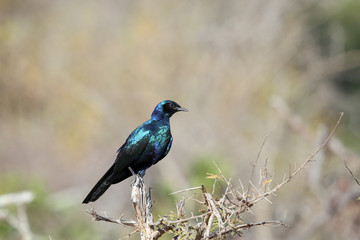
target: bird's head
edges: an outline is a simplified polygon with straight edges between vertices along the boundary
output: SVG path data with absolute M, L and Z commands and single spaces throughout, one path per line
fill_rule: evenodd
M 154 119 L 160 119 L 165 117 L 169 118 L 175 113 L 179 111 L 189 111 L 185 108 L 182 108 L 180 105 L 173 101 L 169 100 L 165 100 L 165 101 L 160 102 L 155 108 L 152 114 L 151 118 Z

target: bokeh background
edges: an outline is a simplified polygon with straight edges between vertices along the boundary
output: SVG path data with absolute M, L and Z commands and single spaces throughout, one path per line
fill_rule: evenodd
M 91 188 L 113 162 L 116 152 L 131 131 L 149 117 L 156 104 L 165 99 L 174 100 L 191 111 L 174 115 L 171 121 L 174 140 L 172 149 L 166 159 L 147 171 L 145 182 L 152 187 L 155 216 L 167 214 L 175 209 L 175 202 L 182 197 L 167 193 L 201 184 L 212 186 L 212 180 L 205 178 L 207 173 L 216 171 L 213 161 L 218 164 L 226 176 L 247 182 L 250 176 L 251 166 L 265 137 L 272 131 L 259 160 L 261 166 L 266 158 L 276 184 L 289 172 L 289 166 L 300 165 L 320 144 L 324 134 L 335 125 L 341 111 L 346 112 L 332 142 L 333 148 L 325 150 L 316 161 L 279 192 L 278 196 L 271 196 L 272 204 L 266 203 L 256 207 L 255 220 L 281 220 L 288 224 L 288 228 L 260 227 L 245 233 L 242 239 L 357 239 L 360 234 L 360 203 L 356 199 L 360 194 L 360 190 L 344 166 L 345 159 L 355 174 L 360 175 L 359 147 L 360 143 L 360 0 L 311 0 L 293 1 L 285 0 L 169 1 L 165 0 L 143 1 L 90 1 L 0 0 L 0 194 L 28 190 L 35 192 L 35 200 L 27 205 L 28 219 L 35 239 L 120 239 L 130 230 L 113 224 L 93 222 L 85 210 L 92 207 L 116 218 L 125 212 L 125 218 L 133 218 L 129 196 L 131 179 L 111 187 L 100 200 L 88 206 L 80 205 L 83 199 Z M 0 221 L 0 239 L 21 239 L 20 233 L 4 221 Z M 346 201 L 338 197 L 355 190 Z

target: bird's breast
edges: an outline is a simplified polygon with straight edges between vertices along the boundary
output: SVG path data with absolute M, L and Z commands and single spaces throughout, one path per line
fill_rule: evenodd
M 163 158 L 167 148 L 169 142 L 171 138 L 171 134 L 170 129 L 169 127 L 159 127 L 151 136 L 149 144 L 149 147 L 151 147 L 152 156 L 152 160 L 153 164 L 155 163 L 162 158 Z

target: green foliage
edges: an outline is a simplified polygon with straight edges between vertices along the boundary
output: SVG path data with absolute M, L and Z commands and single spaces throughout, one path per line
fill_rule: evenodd
M 176 200 L 176 196 L 175 195 L 171 195 L 169 194 L 175 191 L 177 191 L 175 190 L 170 182 L 163 181 L 162 182 L 160 178 L 159 181 L 157 181 L 155 185 L 156 187 L 156 191 L 152 191 L 152 199 L 154 200 L 153 213 L 153 214 L 155 218 L 159 215 L 163 215 L 163 214 L 168 212 L 169 209 L 174 209 L 174 204 Z
M 343 6 L 339 7 L 341 9 L 338 15 L 337 13 L 333 19 L 333 20 L 340 24 L 343 29 L 345 33 L 345 50 L 347 51 L 356 49 L 360 49 L 360 29 L 359 25 L 360 19 L 360 2 L 357 0 L 351 0 L 353 1 L 348 1 L 344 3 L 343 2 Z
M 14 228 L 13 228 L 8 224 L 2 221 L 0 221 L 0 238 L 3 239 L 11 239 L 12 235 L 13 236 L 19 235 Z
M 339 31 L 335 33 L 339 35 L 343 34 L 344 43 L 345 51 L 360 49 L 360 29 L 358 24 L 360 21 L 360 17 L 359 13 L 360 9 L 360 2 L 356 0 L 351 1 L 339 2 L 339 6 L 329 8 L 325 8 L 318 6 L 311 9 L 312 14 L 308 14 L 308 23 L 311 27 L 311 32 L 317 41 L 318 47 L 322 49 L 323 53 L 327 53 L 332 50 L 332 42 L 330 42 L 335 40 L 333 36 L 337 27 Z
M 23 175 L 9 174 L 5 174 L 0 179 L 0 194 L 10 193 L 25 190 L 30 190 L 34 193 L 35 197 L 34 201 L 26 205 L 26 209 L 31 230 L 38 239 L 48 239 L 47 235 L 54 239 L 100 239 L 88 218 L 83 218 L 72 208 L 57 210 L 54 207 L 54 203 L 50 201 L 51 193 L 49 193 L 43 181 L 35 178 L 27 179 Z M 0 221 L 0 239 L 18 239 L 19 233 L 4 221 Z M 13 214 L 16 214 L 16 206 L 10 206 L 6 208 Z
M 214 181 L 213 177 L 212 179 L 209 174 L 215 174 L 215 175 L 219 174 L 219 170 L 217 169 L 216 164 L 220 168 L 222 173 L 227 176 L 233 175 L 234 171 L 230 170 L 229 165 L 226 160 L 214 154 L 212 155 L 208 154 L 193 158 L 191 162 L 192 163 L 189 167 L 188 171 L 188 175 L 190 186 L 198 186 L 203 185 L 209 191 L 213 190 Z M 214 189 L 217 191 L 220 191 L 219 187 Z M 215 192 L 215 196 L 216 194 L 218 192 Z

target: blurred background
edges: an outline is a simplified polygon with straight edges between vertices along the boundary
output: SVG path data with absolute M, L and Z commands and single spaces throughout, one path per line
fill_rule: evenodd
M 318 156 L 314 162 L 281 190 L 277 196 L 270 197 L 273 204 L 265 203 L 256 207 L 254 221 L 283 220 L 289 227 L 259 227 L 245 233 L 242 239 L 357 239 L 360 233 L 360 203 L 356 199 L 360 194 L 360 189 L 344 166 L 345 159 L 355 175 L 360 176 L 360 13 L 360 0 L 313 0 L 291 1 L 286 0 L 170 1 L 163 0 L 147 1 L 90 1 L 0 0 L 0 194 L 29 190 L 34 191 L 35 199 L 26 206 L 30 226 L 34 239 L 120 239 L 131 230 L 114 224 L 93 222 L 85 210 L 93 208 L 114 217 L 134 218 L 130 203 L 130 179 L 111 187 L 97 202 L 87 205 L 80 204 L 92 187 L 112 163 L 118 149 L 132 130 L 149 118 L 156 103 L 166 99 L 174 100 L 190 112 L 177 114 L 170 119 L 174 141 L 169 156 L 146 172 L 145 181 L 152 189 L 155 217 L 175 210 L 175 204 L 182 196 L 168 193 L 202 184 L 212 187 L 213 180 L 205 178 L 207 173 L 218 173 L 212 161 L 217 163 L 227 177 L 245 182 L 250 178 L 251 166 L 265 137 L 273 130 L 260 156 L 259 166 L 268 158 L 268 168 L 272 171 L 275 185 L 289 172 L 289 166 L 299 166 L 320 144 L 335 124 L 342 110 L 344 117 L 329 147 Z M 21 239 L 21 234 L 6 221 L 0 221 L 0 239 Z M 9 206 L 10 214 L 16 214 L 15 207 Z

